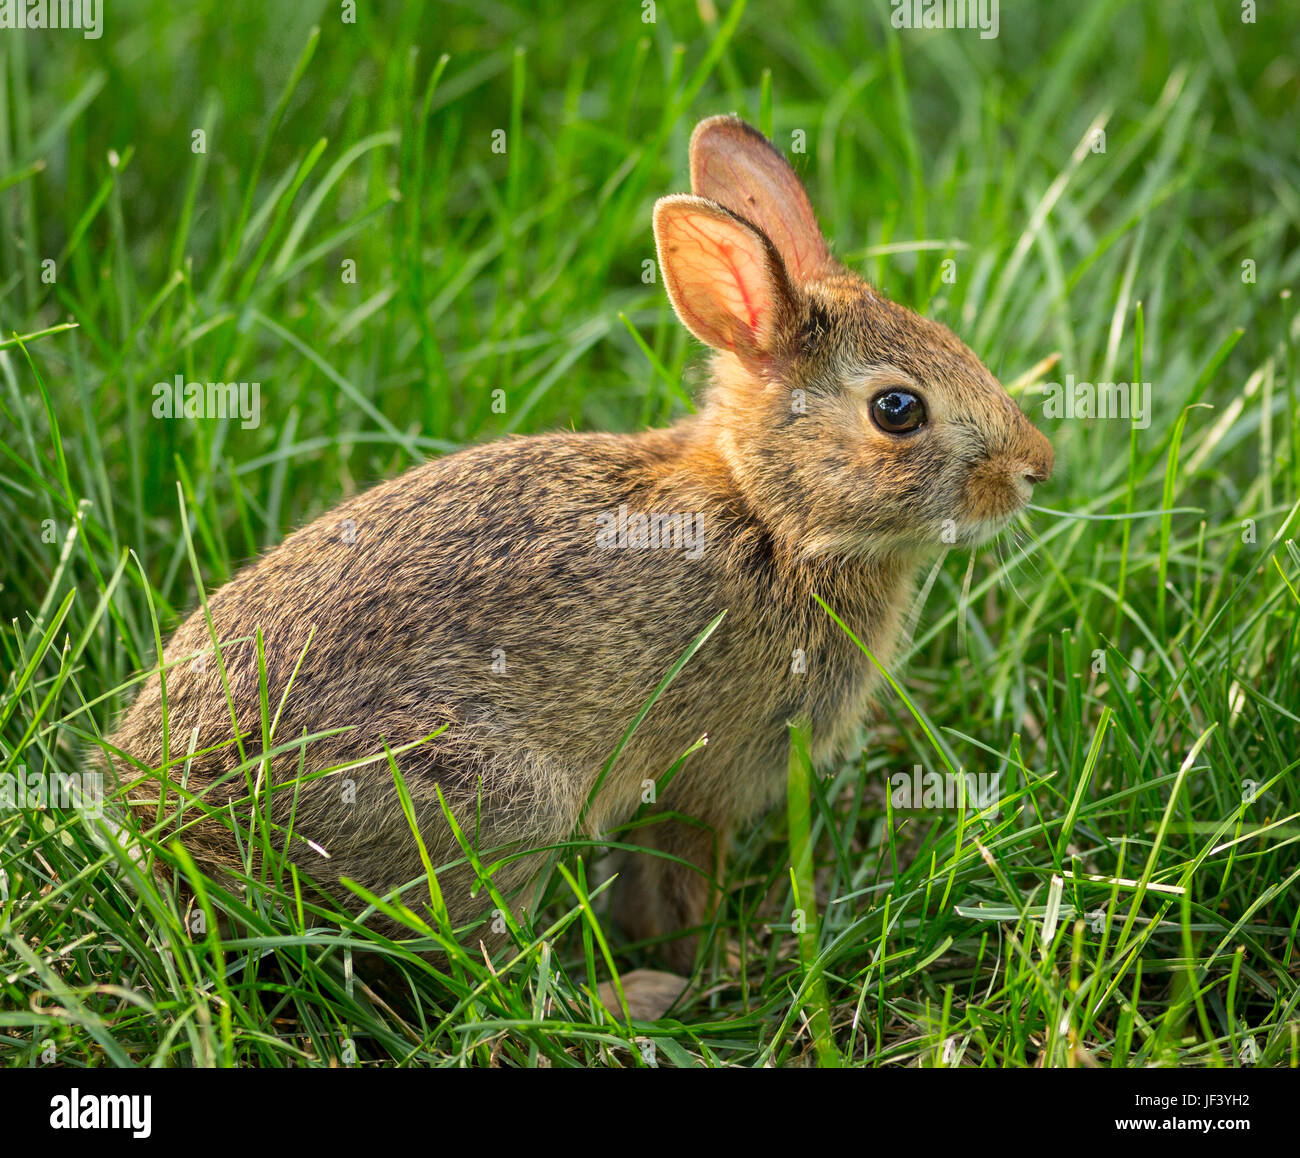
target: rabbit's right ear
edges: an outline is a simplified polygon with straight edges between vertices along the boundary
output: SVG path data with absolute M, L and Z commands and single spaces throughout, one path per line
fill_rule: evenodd
M 734 116 L 713 116 L 699 123 L 692 134 L 689 153 L 692 193 L 718 203 L 756 225 L 770 239 L 781 256 L 792 278 L 798 283 L 820 275 L 832 261 L 803 184 L 783 155 L 757 130 Z
M 698 339 L 715 349 L 733 352 L 750 368 L 759 369 L 775 355 L 784 323 L 794 315 L 793 296 L 784 264 L 768 237 L 721 205 L 691 195 L 674 195 L 660 199 L 654 207 L 654 229 L 659 261 L 670 300 L 680 320 Z

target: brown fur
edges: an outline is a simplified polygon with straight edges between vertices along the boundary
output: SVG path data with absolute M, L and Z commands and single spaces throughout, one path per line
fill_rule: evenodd
M 724 609 L 725 620 L 642 722 L 581 826 L 594 835 L 626 821 L 640 805 L 644 781 L 656 779 L 702 734 L 709 743 L 688 760 L 657 807 L 698 818 L 641 830 L 646 842 L 700 867 L 698 872 L 658 857 L 636 856 L 625 867 L 619 917 L 635 936 L 669 933 L 704 922 L 728 837 L 782 794 L 789 720 L 810 719 L 816 759 L 827 759 L 854 734 L 875 680 L 872 665 L 812 598 L 824 598 L 884 664 L 892 655 L 918 563 L 941 546 L 943 520 L 954 520 L 962 542 L 977 542 L 1025 501 L 1028 480 L 1049 475 L 1052 450 L 973 354 L 948 330 L 882 298 L 799 232 L 812 209 L 798 204 L 780 228 L 782 247 L 801 246 L 800 277 L 756 222 L 789 206 L 763 204 L 761 194 L 725 207 L 701 197 L 664 199 L 655 217 L 666 281 L 694 252 L 673 250 L 672 215 L 682 206 L 744 247 L 754 234 L 756 300 L 771 324 L 719 345 L 703 410 L 670 428 L 629 435 L 563 433 L 503 440 L 437 459 L 340 505 L 243 570 L 209 599 L 246 756 L 263 748 L 254 634 L 262 632 L 272 716 L 301 657 L 273 742 L 348 727 L 305 746 L 305 773 L 444 733 L 398 758 L 435 866 L 460 857 L 434 795 L 439 784 L 462 827 L 482 849 L 543 846 L 568 837 L 616 740 L 695 636 Z M 297 835 L 290 857 L 326 887 L 348 875 L 381 894 L 423 875 L 416 847 L 385 760 L 304 782 L 285 789 L 300 769 L 296 750 L 272 761 L 272 817 Z M 218 662 L 190 660 L 213 649 L 201 610 L 178 628 L 164 651 L 171 752 L 162 749 L 160 681 L 152 676 L 110 740 L 116 772 L 126 780 L 165 766 L 174 782 L 193 728 L 199 732 L 187 784 L 212 804 L 246 796 L 244 775 L 221 781 L 239 761 Z M 676 549 L 607 549 L 597 545 L 597 515 L 630 512 L 693 514 L 702 520 L 706 546 L 697 560 Z M 751 173 L 771 166 L 779 198 L 798 180 L 760 135 L 728 118 L 703 123 L 692 142 L 692 170 L 743 156 Z M 931 422 L 906 438 L 877 430 L 867 411 L 874 384 L 905 382 L 924 390 Z M 236 845 L 226 825 L 203 820 L 184 837 L 191 854 L 208 869 L 239 869 Z M 486 906 L 465 866 L 439 875 L 454 924 L 470 923 Z M 515 861 L 495 877 L 503 891 L 525 884 L 539 862 Z M 160 786 L 154 774 L 137 779 L 131 795 L 151 819 Z M 344 802 L 344 780 L 355 781 L 355 803 Z

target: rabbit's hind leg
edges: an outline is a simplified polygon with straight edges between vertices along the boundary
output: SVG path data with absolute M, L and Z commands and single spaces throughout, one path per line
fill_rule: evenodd
M 635 940 L 654 941 L 688 929 L 689 934 L 664 941 L 658 951 L 667 964 L 679 973 L 689 973 L 694 965 L 699 934 L 713 915 L 727 844 L 727 831 L 705 823 L 673 818 L 645 827 L 637 840 L 645 851 L 622 856 L 612 909 L 617 924 Z

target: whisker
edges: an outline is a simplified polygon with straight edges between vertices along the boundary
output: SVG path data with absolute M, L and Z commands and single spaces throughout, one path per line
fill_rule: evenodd
M 1006 583 L 1018 600 L 1027 607 L 1029 606 L 1028 602 L 1021 593 L 1015 583 L 1010 567 L 1003 557 L 1001 572 L 1002 576 L 1005 577 Z M 999 543 L 999 556 L 1002 556 L 1001 533 L 998 537 Z M 1007 528 L 1011 530 L 1014 535 L 1014 528 Z
M 1016 539 L 1017 557 L 1015 561 L 1019 566 L 1022 562 L 1031 570 L 1036 581 L 1042 579 L 1042 572 L 1032 557 L 1031 549 L 1035 551 L 1041 547 L 1041 543 L 1033 533 L 1032 528 L 1027 520 L 1023 520 L 1018 527 L 1013 529 Z

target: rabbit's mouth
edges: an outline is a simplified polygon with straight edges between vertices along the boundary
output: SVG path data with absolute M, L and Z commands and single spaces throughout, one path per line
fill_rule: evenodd
M 1031 500 L 1034 486 L 1043 476 L 1022 462 L 989 459 L 973 468 L 967 478 L 964 489 L 964 521 L 979 541 L 990 537 L 1005 527 Z
M 958 545 L 971 548 L 980 546 L 994 539 L 1010 525 L 1023 508 L 1023 503 L 1014 508 L 997 515 L 979 520 L 961 529 L 958 535 Z
M 957 537 L 959 545 L 970 548 L 979 546 L 992 540 L 1008 528 L 1027 507 L 1033 496 L 1033 480 L 1020 472 L 1010 473 L 1003 471 L 993 480 L 986 480 L 972 492 L 968 490 L 965 517 L 957 521 Z

